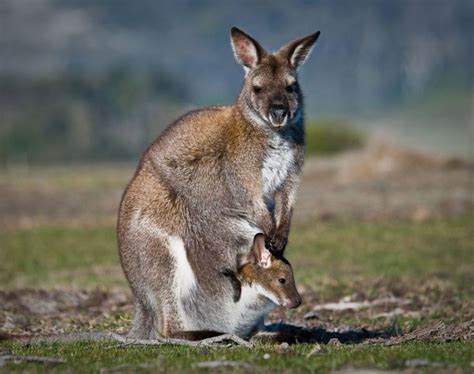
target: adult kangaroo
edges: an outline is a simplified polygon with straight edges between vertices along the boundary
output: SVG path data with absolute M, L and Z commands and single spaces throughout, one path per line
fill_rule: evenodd
M 287 243 L 296 191 L 304 158 L 303 97 L 297 79 L 297 68 L 307 59 L 320 32 L 293 41 L 273 54 L 269 53 L 252 37 L 235 27 L 231 31 L 231 42 L 235 57 L 245 70 L 245 81 L 240 95 L 234 105 L 206 108 L 187 113 L 168 127 L 145 152 L 133 177 L 122 198 L 118 220 L 118 242 L 122 266 L 136 299 L 136 313 L 130 337 L 145 338 L 182 336 L 181 332 L 187 330 L 187 310 L 197 310 L 201 313 L 214 313 L 217 319 L 222 299 L 233 300 L 233 287 L 224 273 L 238 271 L 239 257 L 247 253 L 258 233 L 265 234 L 266 244 L 275 255 L 281 255 Z

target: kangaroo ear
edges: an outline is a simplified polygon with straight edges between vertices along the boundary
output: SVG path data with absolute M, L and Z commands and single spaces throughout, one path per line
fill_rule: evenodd
M 267 268 L 271 266 L 271 262 L 272 256 L 271 252 L 266 248 L 265 243 L 265 236 L 262 234 L 257 234 L 254 239 L 253 247 L 253 251 L 255 258 L 257 264 L 263 268 Z
M 291 67 L 295 69 L 304 63 L 311 53 L 315 43 L 318 38 L 320 34 L 320 30 L 312 34 L 296 40 L 290 43 L 279 50 L 276 54 L 283 57 L 287 59 Z
M 242 65 L 246 71 L 257 66 L 260 62 L 263 57 L 267 55 L 267 53 L 263 47 L 254 39 L 252 37 L 236 27 L 232 27 L 231 32 L 231 45 L 236 59 L 238 63 Z

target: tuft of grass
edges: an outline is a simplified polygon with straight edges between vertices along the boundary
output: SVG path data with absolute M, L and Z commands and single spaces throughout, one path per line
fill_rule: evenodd
M 306 125 L 306 152 L 308 156 L 317 155 L 328 155 L 333 154 L 351 149 L 358 148 L 364 145 L 365 140 L 363 134 L 342 121 L 334 120 L 309 120 Z

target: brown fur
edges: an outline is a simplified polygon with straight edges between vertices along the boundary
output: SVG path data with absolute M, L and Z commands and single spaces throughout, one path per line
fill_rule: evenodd
M 296 289 L 294 277 L 291 265 L 284 257 L 277 257 L 271 254 L 265 246 L 265 240 L 262 234 L 258 234 L 255 238 L 252 250 L 242 266 L 239 269 L 237 276 L 242 285 L 247 285 L 251 286 L 255 283 L 277 297 L 280 305 L 284 305 L 290 308 L 295 308 L 301 304 L 301 297 Z
M 263 288 L 276 295 L 283 306 L 286 300 L 292 303 L 284 306 L 295 308 L 301 304 L 301 297 L 296 288 L 293 273 L 291 266 L 287 260 L 283 258 L 277 258 L 272 256 L 271 265 L 269 268 L 263 269 L 254 263 L 249 263 L 243 266 L 239 269 L 237 277 L 244 286 L 246 284 L 251 285 L 255 283 L 259 284 Z M 285 279 L 285 284 L 280 283 L 280 279 Z
M 307 53 L 319 34 L 314 34 L 289 45 L 271 56 L 253 39 L 238 29 L 233 29 L 232 33 L 236 54 L 248 70 L 243 89 L 236 103 L 225 107 L 212 107 L 191 112 L 183 116 L 166 129 L 145 152 L 136 171 L 123 196 L 120 207 L 117 230 L 120 256 L 124 271 L 137 301 L 137 313 L 131 335 L 147 339 L 158 333 L 164 336 L 172 336 L 183 329 L 177 311 L 179 301 L 174 292 L 173 278 L 177 271 L 168 238 L 177 238 L 183 242 L 187 258 L 201 293 L 197 296 L 194 306 L 204 313 L 217 312 L 219 301 L 211 302 L 216 295 L 227 298 L 233 289 L 222 275 L 223 268 L 237 271 L 239 254 L 249 247 L 255 233 L 248 233 L 239 226 L 243 222 L 266 235 L 276 253 L 282 253 L 286 245 L 293 208 L 289 198 L 296 188 L 303 162 L 304 142 L 302 95 L 296 80 L 296 65 L 302 62 L 300 54 Z M 284 181 L 265 196 L 261 168 L 275 139 L 294 152 L 294 157 Z M 275 119 L 287 118 L 286 122 L 274 124 L 262 119 L 271 115 Z M 261 91 L 257 94 L 254 87 L 258 77 Z M 298 60 L 287 53 L 297 53 Z M 300 45 L 304 47 L 295 52 L 295 48 Z M 288 89 L 290 79 L 292 88 Z

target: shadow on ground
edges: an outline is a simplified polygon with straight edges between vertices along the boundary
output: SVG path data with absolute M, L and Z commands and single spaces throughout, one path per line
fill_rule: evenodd
M 388 329 L 376 330 L 368 330 L 364 328 L 348 328 L 342 331 L 332 331 L 321 327 L 315 328 L 310 328 L 284 323 L 278 323 L 266 326 L 266 331 L 255 336 L 252 340 L 260 342 L 286 343 L 291 344 L 315 343 L 335 345 L 346 344 L 359 344 L 374 339 L 389 339 L 398 335 L 397 330 L 392 327 Z

